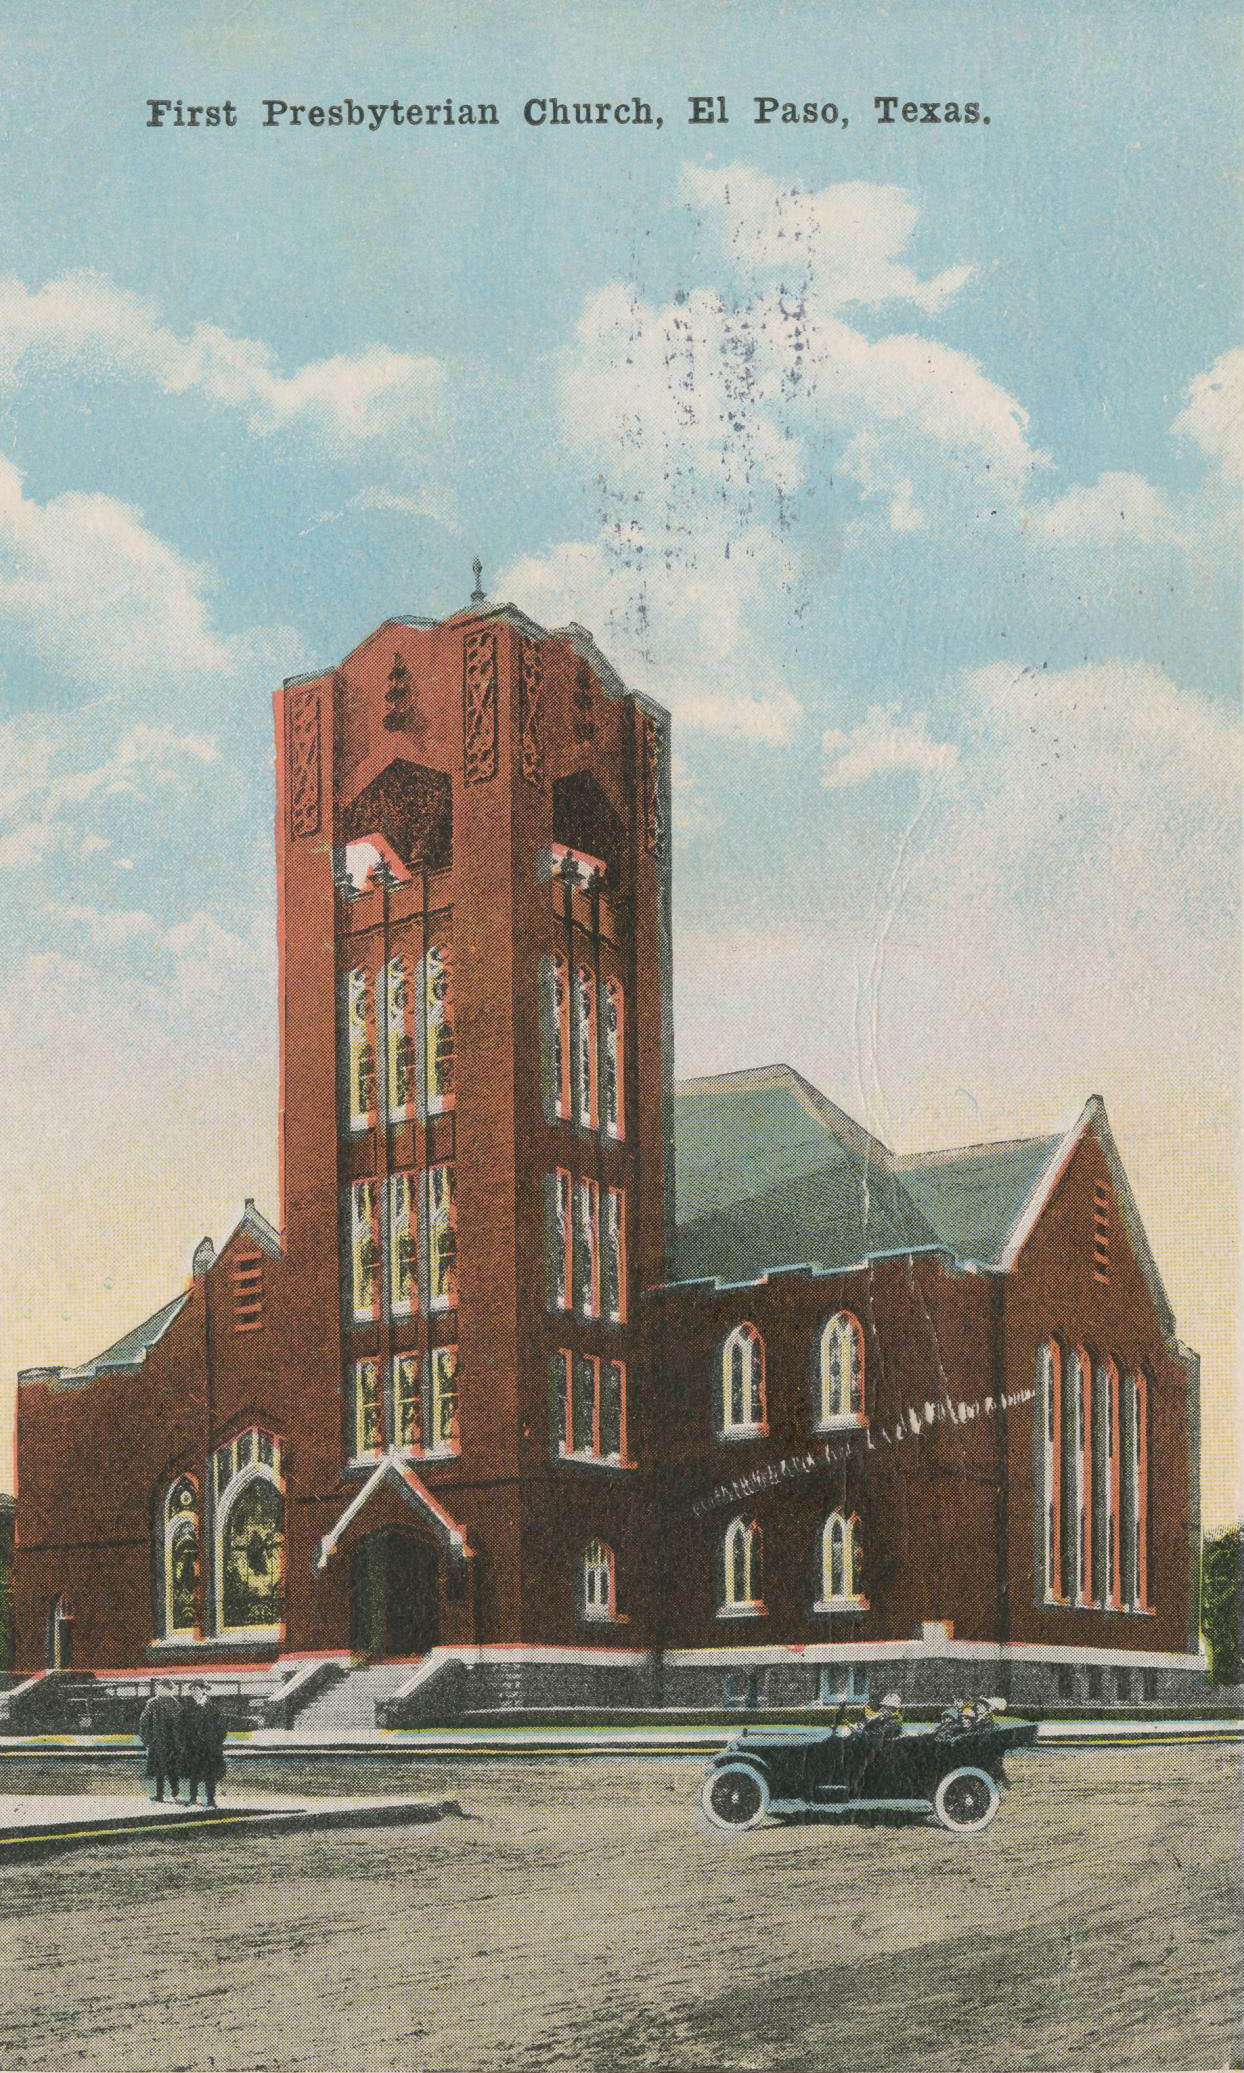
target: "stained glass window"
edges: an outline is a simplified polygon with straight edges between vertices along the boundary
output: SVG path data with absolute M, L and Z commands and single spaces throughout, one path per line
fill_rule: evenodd
M 281 1493 L 266 1475 L 256 1473 L 242 1484 L 229 1506 L 221 1531 L 221 1571 L 222 1625 L 226 1629 L 267 1628 L 279 1626 L 284 1614 L 284 1501 Z
M 374 990 L 366 972 L 359 968 L 349 971 L 347 982 L 347 1022 L 350 1124 L 352 1129 L 359 1130 L 375 1125 L 377 1104 L 375 1012 Z
M 570 1027 L 570 1000 L 566 958 L 557 956 L 544 961 L 545 1023 L 553 1113 L 557 1119 L 568 1119 L 571 1113 Z
M 549 1203 L 549 1226 L 548 1245 L 549 1282 L 554 1308 L 567 1311 L 571 1306 L 572 1294 L 573 1237 L 571 1208 L 572 1188 L 570 1173 L 558 1168 L 554 1176 Z
M 625 1287 L 625 1197 L 621 1191 L 609 1187 L 606 1192 L 605 1295 L 605 1314 L 613 1322 L 624 1323 L 626 1312 Z
M 377 1455 L 383 1450 L 384 1440 L 383 1404 L 378 1365 L 376 1359 L 364 1359 L 354 1364 L 354 1384 L 353 1451 L 356 1459 Z
M 736 1518 L 727 1529 L 723 1548 L 724 1562 L 725 1602 L 728 1607 L 755 1607 L 761 1603 L 762 1575 L 762 1534 L 758 1522 Z
M 448 944 L 429 946 L 425 964 L 426 1105 L 430 1114 L 439 1113 L 453 1106 L 455 1077 L 455 1031 L 452 980 L 452 951 Z
M 595 1181 L 583 1179 L 577 1182 L 577 1209 L 575 1239 L 575 1283 L 578 1309 L 584 1317 L 598 1317 L 600 1309 L 599 1228 L 599 1187 Z
M 173 1484 L 166 1498 L 163 1523 L 164 1631 L 167 1635 L 196 1631 L 198 1621 L 200 1560 L 199 1553 L 198 1490 L 194 1478 L 183 1476 Z
M 572 1411 L 572 1448 L 575 1453 L 593 1455 L 598 1451 L 597 1395 L 600 1362 L 593 1356 L 577 1355 L 574 1361 L 574 1385 Z
M 421 1364 L 418 1355 L 405 1353 L 394 1356 L 393 1366 L 395 1441 L 400 1448 L 415 1452 L 421 1451 L 423 1444 Z
M 861 1418 L 864 1410 L 864 1369 L 862 1329 L 857 1319 L 844 1311 L 832 1317 L 825 1326 L 821 1342 L 821 1395 L 820 1418 L 822 1425 L 843 1419 Z
M 387 968 L 387 1037 L 389 1117 L 391 1121 L 409 1120 L 415 1113 L 416 1073 L 415 1001 L 409 961 L 400 954 L 390 959 Z
M 575 1049 L 576 1115 L 581 1127 L 595 1129 L 598 1116 L 597 1073 L 597 1027 L 595 987 L 591 971 L 585 966 L 576 971 L 576 1036 Z
M 606 983 L 604 1004 L 605 1024 L 604 1068 L 604 1121 L 607 1135 L 620 1141 L 624 1135 L 624 1002 L 621 984 L 611 977 Z
M 389 1265 L 391 1314 L 400 1317 L 411 1315 L 418 1307 L 417 1284 L 418 1266 L 416 1216 L 416 1182 L 414 1173 L 400 1172 L 389 1176 Z
M 583 1558 L 583 1607 L 587 1618 L 609 1618 L 613 1616 L 615 1600 L 614 1579 L 614 1557 L 612 1549 L 599 1540 L 593 1540 L 586 1549 Z
M 721 1359 L 721 1411 L 723 1431 L 756 1431 L 763 1428 L 765 1416 L 764 1375 L 764 1347 L 759 1332 L 750 1324 L 741 1324 L 730 1333 L 723 1347 Z
M 601 1363 L 600 1382 L 599 1451 L 604 1458 L 619 1461 L 625 1458 L 625 1365 L 617 1360 L 607 1360 Z
M 826 1520 L 822 1537 L 822 1567 L 821 1596 L 823 1602 L 857 1603 L 860 1599 L 862 1587 L 862 1542 L 858 1518 L 835 1512 Z
M 432 1444 L 437 1451 L 457 1451 L 459 1443 L 458 1408 L 458 1350 L 455 1345 L 433 1348 L 430 1358 L 430 1397 Z
M 571 1398 L 570 1373 L 572 1357 L 568 1350 L 560 1349 L 550 1356 L 550 1411 L 554 1450 L 563 1455 L 573 1450 L 573 1438 L 569 1420 Z
M 354 1181 L 351 1190 L 351 1286 L 352 1314 L 356 1323 L 377 1319 L 380 1313 L 381 1261 L 378 1184 L 373 1178 Z
M 434 1312 L 453 1308 L 457 1301 L 457 1221 L 455 1169 L 450 1163 L 429 1167 L 427 1175 L 428 1209 L 429 1306 Z

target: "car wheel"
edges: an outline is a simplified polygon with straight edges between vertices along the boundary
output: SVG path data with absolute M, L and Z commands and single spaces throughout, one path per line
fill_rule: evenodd
M 942 1778 L 934 1796 L 934 1809 L 939 1823 L 946 1829 L 959 1834 L 979 1833 L 991 1823 L 998 1811 L 1000 1796 L 997 1784 L 987 1772 L 975 1767 L 962 1767 L 952 1771 Z
M 700 1795 L 702 1809 L 709 1822 L 718 1829 L 739 1832 L 756 1827 L 766 1816 L 769 1806 L 769 1791 L 764 1777 L 748 1765 L 735 1763 L 713 1770 L 705 1780 Z

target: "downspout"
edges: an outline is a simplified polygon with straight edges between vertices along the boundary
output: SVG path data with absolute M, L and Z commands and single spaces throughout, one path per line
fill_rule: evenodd
M 995 1623 L 999 1651 L 1000 1696 L 1011 1696 L 1012 1671 L 1009 1647 L 1012 1636 L 1009 1541 L 1010 1485 L 1009 1413 L 1004 1400 L 1006 1389 L 1006 1275 L 991 1276 L 991 1379 L 996 1409 L 994 1423 L 995 1471 Z

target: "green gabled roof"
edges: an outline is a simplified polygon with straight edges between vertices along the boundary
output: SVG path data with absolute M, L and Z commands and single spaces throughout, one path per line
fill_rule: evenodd
M 674 1116 L 676 1225 L 673 1266 L 676 1279 L 715 1277 L 725 1281 L 752 1280 L 775 1267 L 805 1264 L 836 1268 L 860 1263 L 871 1254 L 937 1244 L 937 1234 L 894 1179 L 889 1151 L 789 1067 L 780 1065 L 682 1083 L 675 1091 Z
M 728 1283 L 752 1280 L 777 1267 L 807 1264 L 832 1269 L 858 1265 L 874 1254 L 936 1246 L 938 1239 L 887 1170 L 837 1146 L 818 1167 L 687 1222 L 678 1221 L 674 1239 L 674 1271 L 677 1279 L 717 1278 Z
M 86 1363 L 77 1372 L 85 1375 L 108 1369 L 136 1366 L 143 1360 L 147 1352 L 163 1335 L 188 1299 L 188 1292 L 183 1292 L 100 1354 Z
M 747 1281 L 784 1266 L 850 1267 L 883 1253 L 941 1246 L 965 1264 L 997 1265 L 1024 1209 L 1064 1141 L 1058 1135 L 898 1158 L 790 1068 L 779 1065 L 682 1083 L 675 1088 L 674 1118 L 676 1226 L 672 1262 L 673 1278 Z
M 905 1190 L 945 1243 L 962 1260 L 985 1264 L 996 1263 L 1025 1205 L 1064 1139 L 1060 1135 L 973 1146 L 950 1152 L 910 1155 L 894 1160 L 895 1172 Z

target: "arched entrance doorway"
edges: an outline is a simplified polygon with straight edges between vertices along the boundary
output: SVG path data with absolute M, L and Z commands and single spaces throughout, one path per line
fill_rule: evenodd
M 437 1643 L 439 1620 L 438 1563 L 436 1549 L 413 1532 L 397 1527 L 386 1527 L 363 1538 L 354 1551 L 351 1573 L 351 1636 L 353 1652 L 373 1657 L 425 1655 Z

